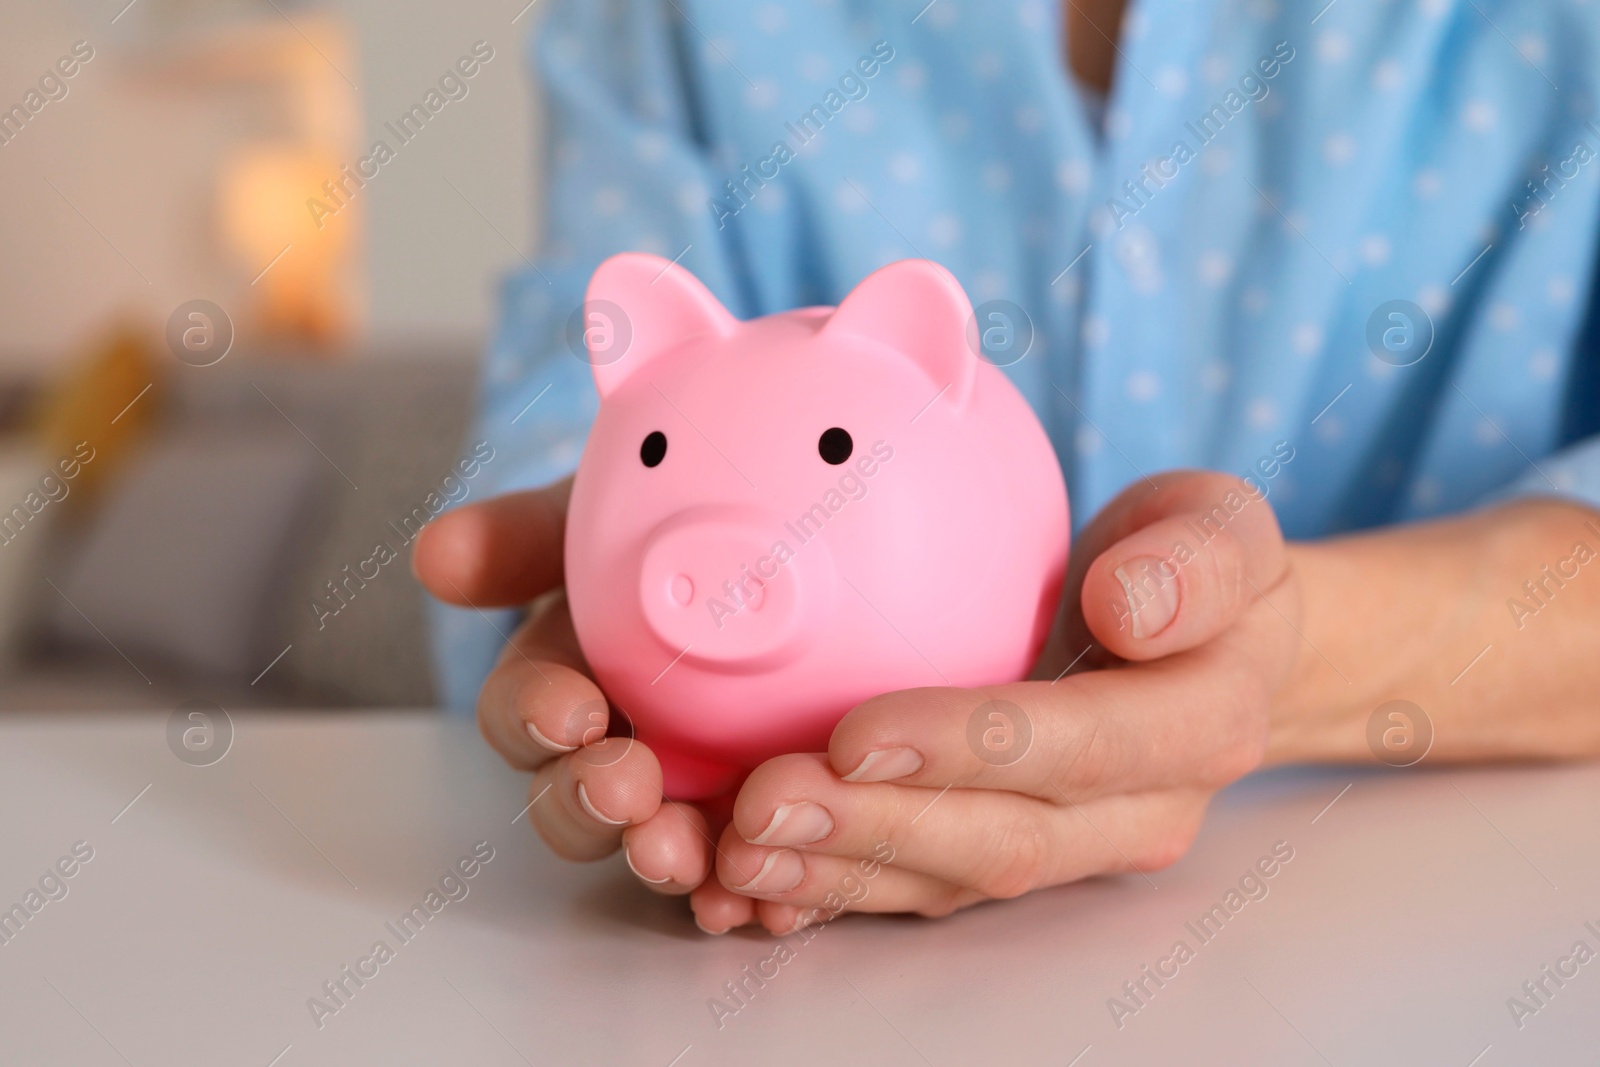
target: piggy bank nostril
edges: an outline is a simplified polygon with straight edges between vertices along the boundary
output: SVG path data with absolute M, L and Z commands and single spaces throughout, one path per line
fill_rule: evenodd
M 672 598 L 678 605 L 686 607 L 693 601 L 694 593 L 694 584 L 688 575 L 680 573 L 673 578 L 670 584 L 670 594 Z

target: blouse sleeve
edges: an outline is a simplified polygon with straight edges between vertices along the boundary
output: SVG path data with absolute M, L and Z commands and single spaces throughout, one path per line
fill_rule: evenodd
M 495 453 L 472 488 L 472 498 L 544 485 L 574 471 L 597 403 L 589 366 L 582 356 L 581 320 L 576 322 L 589 276 L 602 260 L 624 250 L 646 251 L 676 260 L 699 276 L 735 314 L 748 313 L 730 230 L 721 225 L 711 205 L 712 166 L 695 100 L 695 55 L 706 46 L 670 0 L 548 0 L 530 50 L 533 84 L 544 108 L 542 230 L 537 255 L 505 279 L 499 297 L 499 317 L 486 358 L 478 416 L 471 443 L 486 443 Z M 469 710 L 519 612 L 433 607 L 431 616 L 436 690 L 441 702 L 453 710 Z

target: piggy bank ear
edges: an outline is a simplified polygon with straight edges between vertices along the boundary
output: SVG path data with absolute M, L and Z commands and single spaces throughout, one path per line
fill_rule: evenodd
M 730 334 L 738 322 L 691 272 L 661 257 L 640 253 L 623 253 L 605 260 L 592 276 L 585 296 L 583 344 L 602 400 L 659 355 L 697 336 Z
M 972 308 L 962 286 L 948 270 L 928 260 L 904 260 L 883 267 L 866 278 L 843 300 L 823 331 L 830 336 L 846 335 L 877 341 L 898 351 L 922 368 L 938 389 L 948 387 L 947 397 L 958 406 L 966 402 L 977 372 L 977 356 L 967 341 Z

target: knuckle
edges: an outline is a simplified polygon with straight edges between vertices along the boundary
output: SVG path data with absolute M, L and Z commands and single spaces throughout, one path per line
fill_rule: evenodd
M 1075 736 L 1070 738 L 1060 759 L 1053 779 L 1061 794 L 1068 799 L 1098 795 L 1115 779 L 1118 772 L 1116 753 L 1102 722 L 1097 716 L 1088 716 L 1080 722 Z
M 1039 814 L 1010 821 L 999 833 L 990 837 L 991 843 L 971 881 L 972 887 L 991 899 L 1012 899 L 1040 887 L 1045 881 L 1053 860 L 1052 839 Z
M 1232 783 L 1252 772 L 1259 764 L 1264 753 L 1265 743 L 1264 738 L 1260 743 L 1236 742 L 1224 746 L 1209 759 L 1201 777 L 1205 785 L 1219 788 Z
M 1198 833 L 1200 822 L 1199 818 L 1195 817 L 1172 826 L 1166 826 L 1143 842 L 1131 858 L 1131 864 L 1123 861 L 1124 869 L 1130 866 L 1142 872 L 1151 872 L 1163 870 L 1171 866 L 1187 854 Z
M 905 843 L 916 811 L 910 804 L 873 806 L 869 812 L 860 810 L 846 813 L 831 809 L 835 819 L 843 824 L 848 835 L 855 840 L 866 839 L 876 842 L 886 842 L 896 850 Z M 864 831 L 864 838 L 857 838 L 857 835 Z
M 964 905 L 961 891 L 954 887 L 935 893 L 913 909 L 914 913 L 924 918 L 934 919 L 947 917 Z
M 1244 491 L 1244 481 L 1237 476 L 1207 469 L 1176 469 L 1154 475 L 1159 486 L 1140 495 L 1134 517 L 1143 525 L 1177 511 L 1200 507 L 1221 501 L 1229 491 Z
M 1266 710 L 1268 706 L 1267 686 L 1263 680 L 1250 673 L 1233 681 L 1234 704 L 1230 722 L 1223 730 L 1220 742 L 1199 766 L 1199 779 L 1202 784 L 1218 788 L 1232 783 L 1257 769 L 1265 755 L 1268 741 L 1268 724 Z
M 1193 840 L 1186 835 L 1171 831 L 1165 831 L 1136 852 L 1131 864 L 1123 864 L 1134 867 L 1143 872 L 1154 872 L 1163 870 L 1173 865 L 1186 854 Z

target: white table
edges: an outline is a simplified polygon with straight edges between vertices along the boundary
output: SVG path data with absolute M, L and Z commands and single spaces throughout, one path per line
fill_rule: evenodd
M 1171 870 L 1047 891 L 939 921 L 855 917 L 820 931 L 719 1031 L 707 1002 L 773 951 L 765 935 L 701 936 L 680 903 L 652 897 L 630 882 L 619 859 L 584 867 L 554 861 L 516 815 L 525 802 L 525 778 L 503 768 L 467 725 L 422 714 L 238 715 L 232 750 L 213 766 L 186 766 L 168 748 L 165 717 L 25 717 L 0 720 L 0 907 L 10 907 L 80 840 L 94 848 L 91 859 L 0 950 L 0 1063 L 93 1065 L 600 1064 L 695 1067 L 705 1064 L 1378 1064 L 1556 1064 L 1600 1062 L 1600 958 L 1584 966 L 1518 1029 L 1506 1001 L 1582 939 L 1599 952 L 1600 854 L 1600 767 L 1282 772 L 1251 778 L 1218 799 L 1193 853 Z M 1281 840 L 1295 854 L 1207 945 L 1187 928 Z M 407 944 L 388 929 L 481 840 L 495 855 Z M 1119 1029 L 1106 1002 L 1183 938 L 1194 953 Z M 385 940 L 392 957 L 318 1027 L 306 1001 Z

